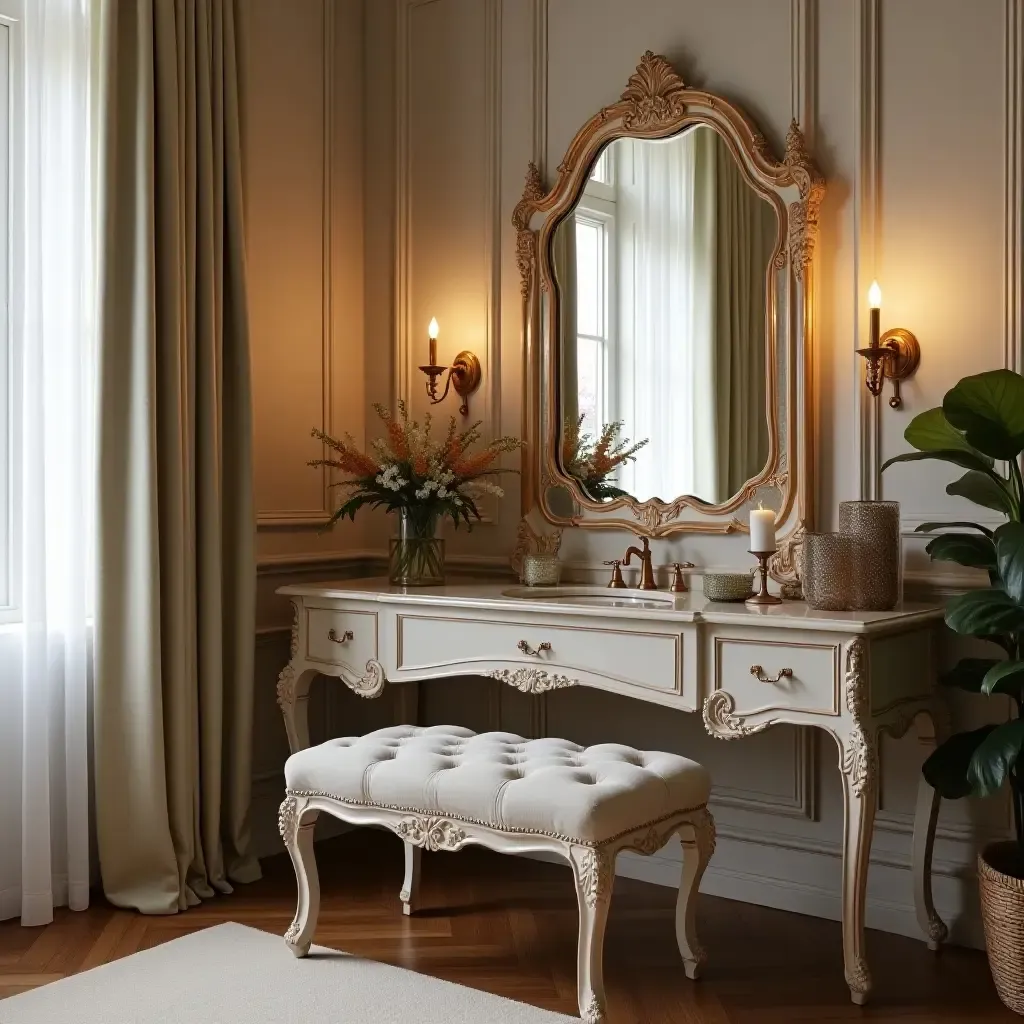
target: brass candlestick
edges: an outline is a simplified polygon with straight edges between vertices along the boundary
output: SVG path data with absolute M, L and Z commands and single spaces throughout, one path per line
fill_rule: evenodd
M 775 605 L 783 603 L 780 598 L 769 593 L 768 586 L 768 560 L 776 551 L 759 552 L 750 551 L 758 559 L 759 565 L 760 585 L 757 593 L 746 600 L 745 605 L 758 607 Z

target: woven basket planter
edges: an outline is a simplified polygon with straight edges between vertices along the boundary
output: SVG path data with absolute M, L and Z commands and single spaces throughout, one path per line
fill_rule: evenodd
M 1024 1014 L 1024 880 L 1004 872 L 1014 866 L 1019 870 L 1021 863 L 1017 844 L 1008 842 L 990 844 L 978 857 L 978 869 L 981 905 L 989 964 L 995 985 L 1002 1002 L 1010 1009 L 1019 1014 Z

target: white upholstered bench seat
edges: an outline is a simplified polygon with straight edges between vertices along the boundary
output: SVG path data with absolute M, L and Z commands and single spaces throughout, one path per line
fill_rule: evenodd
M 406 844 L 406 875 L 400 898 L 407 914 L 415 908 L 422 850 L 456 850 L 473 843 L 506 853 L 553 852 L 565 857 L 572 866 L 580 911 L 578 978 L 580 1015 L 590 1023 L 604 1020 L 602 969 L 603 936 L 617 853 L 626 848 L 650 855 L 678 833 L 684 849 L 683 875 L 677 906 L 677 937 L 687 976 L 696 978 L 704 957 L 694 933 L 694 893 L 714 848 L 714 825 L 706 806 L 710 791 L 709 774 L 700 764 L 678 755 L 607 744 L 585 747 L 557 738 L 529 740 L 507 733 L 476 734 L 466 728 L 396 726 L 362 736 L 336 739 L 291 755 L 285 766 L 287 795 L 280 812 L 280 829 L 295 866 L 299 892 L 298 911 L 284 939 L 295 954 L 305 956 L 312 940 L 320 901 L 312 840 L 313 826 L 320 810 L 355 824 L 382 825 L 394 831 Z

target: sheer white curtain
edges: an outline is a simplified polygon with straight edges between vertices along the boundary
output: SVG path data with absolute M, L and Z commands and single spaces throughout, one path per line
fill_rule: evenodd
M 698 128 L 662 143 L 638 142 L 624 150 L 619 169 L 621 307 L 619 348 L 620 414 L 634 443 L 648 437 L 650 443 L 621 471 L 621 486 L 641 501 L 656 496 L 670 501 L 680 494 L 713 495 L 717 485 L 715 466 L 712 339 L 714 324 L 715 224 L 715 133 Z
M 92 26 L 89 0 L 26 0 L 20 12 L 3 0 L 17 17 L 9 23 L 15 59 L 12 68 L 15 126 L 12 167 L 15 230 L 10 251 L 15 284 L 12 295 L 13 333 L 13 554 L 21 584 L 15 590 L 15 610 L 3 631 L 0 658 L 4 758 L 0 807 L 0 918 L 20 916 L 23 924 L 38 925 L 52 920 L 54 906 L 87 907 L 89 894 L 88 695 L 91 675 L 87 622 L 91 604 L 94 350 L 93 345 L 92 190 L 90 120 Z

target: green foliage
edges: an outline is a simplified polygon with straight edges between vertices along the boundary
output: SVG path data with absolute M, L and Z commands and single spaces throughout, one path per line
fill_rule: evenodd
M 932 460 L 947 462 L 967 471 L 947 486 L 947 493 L 965 498 L 982 507 L 1003 513 L 1008 521 L 995 530 L 973 522 L 927 523 L 917 529 L 927 532 L 955 529 L 975 532 L 945 532 L 933 538 L 926 547 L 930 557 L 988 571 L 991 586 L 949 600 L 944 621 L 958 634 L 978 637 L 1001 648 L 1004 658 L 965 658 L 942 677 L 942 684 L 974 693 L 1009 695 L 1017 714 L 1011 721 L 951 736 L 932 753 L 922 769 L 927 780 L 946 798 L 992 794 L 1008 783 L 1012 790 L 1018 842 L 1024 845 L 1024 725 L 1020 712 L 1024 703 L 1024 526 L 1021 514 L 1024 503 L 1024 484 L 1019 463 L 1024 447 L 1024 377 L 1008 370 L 997 370 L 966 377 L 945 395 L 942 407 L 926 411 L 913 419 L 904 436 L 915 450 L 886 461 L 883 469 L 898 463 Z

